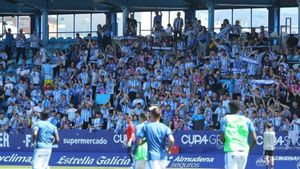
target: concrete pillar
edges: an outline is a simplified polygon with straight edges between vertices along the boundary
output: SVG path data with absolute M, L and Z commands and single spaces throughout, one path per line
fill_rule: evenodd
M 112 36 L 117 36 L 118 32 L 117 33 L 118 28 L 117 19 L 117 13 L 115 12 L 110 12 L 111 18 L 112 32 Z
M 35 29 L 36 29 L 39 36 L 41 39 L 41 15 L 36 15 L 35 18 L 36 16 L 35 22 L 36 20 Z
M 123 15 L 123 34 L 124 36 L 126 32 L 127 22 L 129 12 L 128 11 L 128 7 L 122 7 Z
M 43 27 L 42 25 L 43 30 L 42 39 L 43 45 L 46 46 L 48 45 L 49 36 L 49 32 L 48 19 L 48 10 L 44 9 L 41 10 L 42 14 L 42 18 L 43 24 L 42 22 Z
M 211 0 L 212 1 L 208 1 L 207 5 L 208 9 L 208 30 L 214 32 L 214 15 L 215 5 L 213 1 Z
M 280 25 L 280 8 L 277 6 L 273 6 L 269 8 L 268 8 L 269 24 L 268 23 L 269 27 L 269 33 L 275 32 L 279 33 Z
M 30 22 L 31 20 L 30 29 L 30 30 L 31 35 L 36 28 L 36 19 L 37 19 L 35 15 L 30 15 Z

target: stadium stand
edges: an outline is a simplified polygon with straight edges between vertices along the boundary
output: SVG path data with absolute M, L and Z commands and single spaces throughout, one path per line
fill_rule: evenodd
M 276 33 L 269 37 L 269 33 L 263 26 L 246 33 L 238 23 L 232 25 L 225 19 L 220 30 L 215 32 L 201 25 L 201 21 L 196 18 L 191 21 L 184 22 L 182 31 L 175 18 L 174 23 L 165 28 L 158 20 L 154 25 L 150 36 L 137 36 L 137 24 L 135 18 L 129 18 L 124 37 L 111 37 L 112 25 L 106 24 L 99 29 L 99 35 L 81 38 L 79 33 L 75 38 L 69 37 L 50 38 L 47 46 L 40 45 L 37 53 L 33 55 L 29 50 L 33 38 L 26 38 L 26 51 L 27 61 L 20 59 L 19 63 L 15 63 L 16 52 L 13 48 L 13 57 L 8 59 L 9 51 L 5 50 L 5 46 L 11 42 L 5 35 L 0 56 L 0 103 L 2 116 L 0 115 L 1 131 L 14 132 L 22 132 L 29 129 L 38 119 L 38 113 L 42 111 L 48 111 L 51 115 L 50 121 L 60 129 L 79 129 L 112 130 L 118 133 L 125 129 L 125 113 L 133 115 L 135 124 L 139 123 L 137 116 L 150 105 L 156 104 L 163 105 L 163 122 L 171 127 L 173 131 L 182 130 L 217 130 L 219 126 L 219 121 L 228 111 L 229 100 L 236 99 L 243 105 L 241 113 L 253 120 L 257 132 L 262 133 L 264 129 L 264 122 L 271 122 L 277 131 L 286 131 L 291 130 L 293 118 L 300 117 L 300 58 L 297 37 L 291 35 L 281 46 L 276 45 Z M 13 41 L 14 46 L 22 39 L 18 38 Z M 173 34 L 173 29 L 180 33 L 178 37 Z

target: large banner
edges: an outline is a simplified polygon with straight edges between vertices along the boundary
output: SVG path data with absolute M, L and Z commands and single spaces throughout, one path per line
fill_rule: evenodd
M 61 140 L 58 146 L 53 149 L 50 165 L 55 166 L 100 166 L 127 167 L 131 164 L 126 154 L 126 148 L 123 144 L 127 137 L 122 134 L 115 134 L 110 131 L 97 131 L 91 133 L 85 130 L 62 130 L 60 133 Z M 206 131 L 190 131 L 186 132 L 178 132 L 174 133 L 176 144 L 180 149 L 180 154 L 170 155 L 168 163 L 170 168 L 224 168 L 224 160 L 223 146 L 218 132 Z M 30 133 L 8 134 L 4 133 L 0 133 L 0 165 L 30 165 L 33 151 L 30 147 L 30 143 L 31 137 Z M 275 157 L 275 164 L 276 168 L 283 168 L 300 169 L 300 139 L 295 146 L 286 146 L 289 142 L 288 137 L 286 133 L 277 133 Z M 265 168 L 265 164 L 262 147 L 263 143 L 263 138 L 260 134 L 258 137 L 258 145 L 249 154 L 247 169 Z
M 112 132 L 104 130 L 98 131 L 88 132 L 88 130 L 61 130 L 59 133 L 60 137 L 60 141 L 58 145 L 54 147 L 53 151 L 56 152 L 93 152 L 112 153 L 116 152 L 122 153 L 126 151 L 124 144 L 122 144 L 126 139 L 126 135 L 120 134 L 115 134 Z M 6 151 L 32 151 L 31 146 L 31 133 L 8 134 L 4 133 L 0 133 L 0 148 L 1 152 Z

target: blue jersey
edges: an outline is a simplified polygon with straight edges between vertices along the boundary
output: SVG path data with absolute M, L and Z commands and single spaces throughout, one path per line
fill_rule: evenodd
M 165 125 L 165 124 L 157 122 L 154 122 L 152 123 L 145 124 L 138 136 L 140 138 L 144 138 L 145 136 L 148 146 L 148 160 L 167 160 L 167 156 L 166 141 L 167 137 L 172 134 L 170 128 Z
M 42 66 L 45 76 L 45 80 L 53 80 L 53 68 L 54 68 L 58 65 L 47 64 L 43 64 Z
M 47 121 L 41 121 L 41 120 L 37 122 L 33 125 L 33 130 L 36 131 L 37 131 L 36 146 L 36 148 L 52 148 L 52 146 L 54 139 L 54 135 L 58 133 L 57 128 L 49 122 Z

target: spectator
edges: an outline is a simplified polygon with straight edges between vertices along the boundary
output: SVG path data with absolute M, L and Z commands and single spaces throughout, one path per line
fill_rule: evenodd
M 193 130 L 203 130 L 204 128 L 204 117 L 203 112 L 201 108 L 199 108 L 196 113 L 195 112 L 191 118 L 191 120 L 193 124 Z
M 155 14 L 153 21 L 153 25 L 157 24 L 162 25 L 162 12 L 157 10 L 156 9 Z
M 4 117 L 4 113 L 0 111 L 0 132 L 7 132 L 9 127 L 9 119 L 6 117 Z
M 169 128 L 174 132 L 176 132 L 178 130 L 182 130 L 183 126 L 183 120 L 179 115 L 179 111 L 177 110 L 175 110 L 174 116 L 171 120 L 169 124 Z
M 81 118 L 80 111 L 76 111 L 75 116 L 75 121 L 73 126 L 72 127 L 72 128 L 77 129 L 82 129 L 83 123 L 82 116 Z
M 250 34 L 248 38 L 251 39 L 257 39 L 258 37 L 258 33 L 257 33 L 255 28 L 251 28 L 251 30 Z
M 201 31 L 200 31 L 198 36 L 199 46 L 199 54 L 202 58 L 206 56 L 208 43 L 209 43 L 209 37 L 208 33 L 206 29 L 206 27 L 202 26 Z
M 269 38 L 269 35 L 267 31 L 266 32 L 264 26 L 260 26 L 260 32 L 258 36 L 258 38 L 262 39 L 267 38 Z
M 167 35 L 171 37 L 173 32 L 173 28 L 169 22 L 166 29 L 167 30 L 165 30 Z
M 128 19 L 127 20 L 127 24 L 126 35 L 131 36 L 136 36 L 137 34 L 137 22 L 135 18 L 134 19 L 134 14 L 130 14 Z
M 81 38 L 79 33 L 76 33 L 76 37 L 75 38 L 76 44 L 80 46 L 83 45 L 84 41 L 82 37 Z
M 32 51 L 32 56 L 35 56 L 37 54 L 39 46 L 40 40 L 40 39 L 37 33 L 37 30 L 34 30 L 30 37 L 29 42 L 30 40 L 30 47 Z
M 23 120 L 19 118 L 19 114 L 15 113 L 11 119 L 10 118 L 9 126 L 11 130 L 11 132 L 13 132 L 17 133 L 22 132 L 22 131 L 25 127 Z
M 19 34 L 17 34 L 16 41 L 16 51 L 17 49 L 16 62 L 18 65 L 19 61 L 19 57 L 22 55 L 24 61 L 26 61 L 26 57 L 25 53 L 26 51 L 25 47 L 26 39 L 24 32 L 23 34 L 23 29 L 20 29 L 19 32 Z
M 235 25 L 232 26 L 232 33 L 236 35 L 240 35 L 242 30 L 242 27 L 240 26 L 240 22 L 241 21 L 237 20 L 235 21 Z
M 50 59 L 48 59 L 47 58 L 46 63 L 43 64 L 42 67 L 44 78 L 43 78 L 44 80 L 44 84 L 49 84 L 53 86 L 54 71 L 52 70 L 58 66 L 57 64 L 52 64 L 50 63 Z
M 100 113 L 96 113 L 96 116 L 95 117 L 92 121 L 92 123 L 89 127 L 90 131 L 95 130 L 99 130 L 103 128 L 104 118 L 103 120 L 103 115 Z
M 102 40 L 103 36 L 103 29 L 100 23 L 99 25 L 98 23 L 97 28 L 97 40 L 98 46 L 101 50 L 102 46 L 102 44 L 103 40 L 102 42 L 103 38 Z
M 106 17 L 106 21 L 105 25 L 103 25 L 102 29 L 103 35 L 102 46 L 102 50 L 104 50 L 108 47 L 107 46 L 111 45 L 111 38 L 112 26 L 109 19 L 107 18 Z
M 178 37 L 178 35 L 181 40 L 182 37 L 182 33 L 183 23 L 184 25 L 183 19 L 179 16 L 181 16 L 181 14 L 179 11 L 177 14 L 177 18 L 175 18 L 173 23 L 174 33 L 174 39 L 176 40 Z
M 7 59 L 7 60 L 11 60 L 12 59 L 13 49 L 14 42 L 14 38 L 11 32 L 11 30 L 9 27 L 6 32 L 6 29 L 4 29 L 5 38 L 4 42 L 5 46 L 5 53 L 6 53 L 8 58 Z

